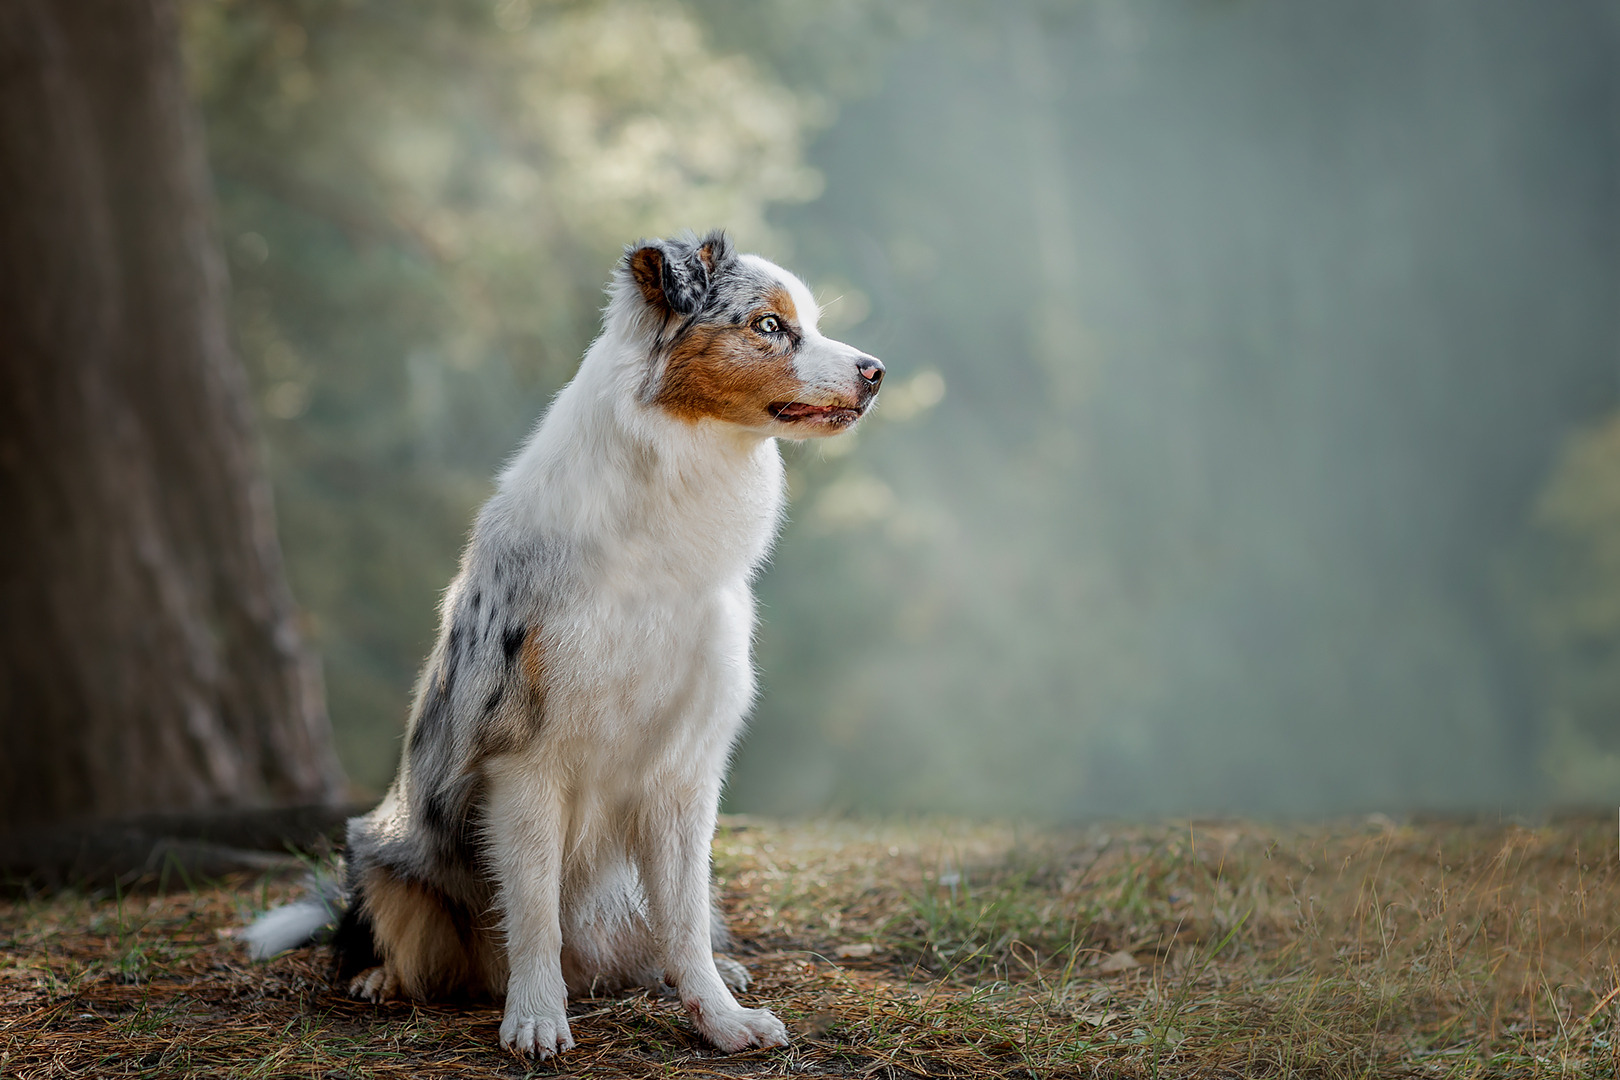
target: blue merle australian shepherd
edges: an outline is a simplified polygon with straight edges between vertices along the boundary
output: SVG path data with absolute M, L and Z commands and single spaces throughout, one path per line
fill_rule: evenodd
M 351 993 L 372 1000 L 471 995 L 504 998 L 501 1044 L 542 1058 L 571 1047 L 567 997 L 668 982 L 703 1037 L 725 1051 L 784 1044 L 787 1030 L 771 1012 L 737 1004 L 747 972 L 715 951 L 725 935 L 710 891 L 710 848 L 724 768 L 756 691 L 749 651 L 756 618 L 750 582 L 771 548 L 783 509 L 784 478 L 776 440 L 829 436 L 850 429 L 874 401 L 885 370 L 876 359 L 819 333 L 817 303 L 799 278 L 760 257 L 736 253 L 723 233 L 634 245 L 615 270 L 601 334 L 484 504 L 442 605 L 439 636 L 417 687 L 398 775 L 379 807 L 349 822 L 339 925 L 334 938 L 339 974 Z M 329 920 L 327 903 L 313 897 L 270 913 L 244 933 L 257 956 L 311 941 Z

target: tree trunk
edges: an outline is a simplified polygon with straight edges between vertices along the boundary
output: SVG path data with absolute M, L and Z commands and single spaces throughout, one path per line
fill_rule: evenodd
M 224 315 L 225 272 L 212 229 L 211 200 L 198 123 L 184 85 L 176 14 L 168 0 L 4 0 L 0 13 L 0 828 L 143 811 L 335 801 L 343 794 L 316 666 L 302 647 L 284 575 L 243 372 L 229 347 Z

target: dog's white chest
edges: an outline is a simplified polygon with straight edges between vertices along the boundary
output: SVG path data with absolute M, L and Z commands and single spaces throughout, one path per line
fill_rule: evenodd
M 773 449 L 749 463 L 751 475 L 730 476 L 731 483 L 693 492 L 671 479 L 618 519 L 623 524 L 596 537 L 591 583 L 546 631 L 549 656 L 546 725 L 552 728 L 551 748 L 579 778 L 601 791 L 634 790 L 654 773 L 692 777 L 720 770 L 756 689 L 749 653 L 755 613 L 748 579 L 768 548 L 775 529 L 781 485 L 779 460 Z

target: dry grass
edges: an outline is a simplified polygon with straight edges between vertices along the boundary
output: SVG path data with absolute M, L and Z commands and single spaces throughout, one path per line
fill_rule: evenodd
M 1617 1076 L 1620 878 L 1613 821 L 1570 821 L 1539 827 L 1358 822 L 1298 828 L 1209 823 L 1055 831 L 944 822 L 783 824 L 732 819 L 715 843 L 741 953 L 759 980 L 749 998 L 775 1008 L 798 1034 L 792 1048 L 721 1057 L 701 1046 L 673 1003 L 649 995 L 576 1002 L 571 1013 L 578 1046 L 557 1063 L 529 1066 L 495 1050 L 498 1014 L 493 1008 L 360 1005 L 330 990 L 319 949 L 252 966 L 220 931 L 298 887 L 289 879 L 233 880 L 166 895 L 90 898 L 71 894 L 0 906 L 0 1074 L 7 1076 L 769 1076 L 807 1074 L 854 1076 L 1358 1077 Z

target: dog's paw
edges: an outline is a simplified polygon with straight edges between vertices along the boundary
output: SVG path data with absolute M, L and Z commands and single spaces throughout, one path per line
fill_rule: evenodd
M 731 957 L 720 953 L 714 953 L 713 957 L 717 971 L 723 983 L 734 992 L 745 992 L 751 981 L 750 975 L 746 967 Z
M 785 1046 L 789 1040 L 786 1026 L 767 1009 L 750 1009 L 734 1006 L 728 1009 L 703 1009 L 700 1002 L 689 1002 L 684 1005 L 699 1031 L 708 1041 L 726 1053 L 734 1053 L 753 1047 Z
M 565 1050 L 573 1048 L 575 1044 L 570 1032 L 565 1010 L 520 1009 L 508 1008 L 503 1018 L 500 1030 L 501 1047 L 543 1059 Z
M 378 1003 L 399 997 L 399 985 L 394 973 L 385 964 L 366 969 L 349 981 L 347 990 L 350 997 Z

